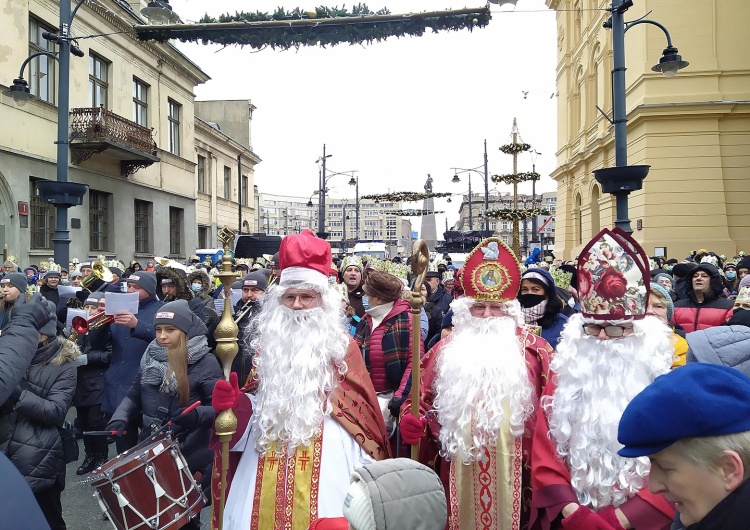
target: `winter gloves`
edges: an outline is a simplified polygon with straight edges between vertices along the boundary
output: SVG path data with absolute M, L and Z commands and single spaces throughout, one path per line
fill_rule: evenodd
M 617 518 L 614 507 L 609 507 L 600 512 L 595 513 L 583 506 L 579 506 L 579 508 L 568 517 L 562 520 L 562 529 L 585 530 L 624 530 Z
M 126 429 L 127 423 L 123 420 L 111 420 L 107 425 L 106 430 L 112 431 L 114 436 L 122 436 L 126 433 Z
M 406 413 L 402 418 L 400 424 L 400 430 L 402 438 L 408 445 L 416 445 L 426 433 L 427 419 L 424 417 L 417 418 L 410 413 Z
M 234 409 L 238 406 L 240 393 L 237 373 L 234 372 L 230 374 L 229 382 L 223 379 L 219 379 L 216 383 L 213 391 L 212 400 L 212 406 L 217 414 L 225 410 Z

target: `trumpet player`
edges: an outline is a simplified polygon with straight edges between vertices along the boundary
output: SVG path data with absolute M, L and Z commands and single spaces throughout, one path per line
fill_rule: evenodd
M 232 364 L 232 371 L 237 373 L 239 381 L 246 382 L 251 373 L 253 353 L 250 344 L 253 338 L 253 322 L 260 312 L 260 307 L 268 285 L 268 279 L 262 271 L 253 271 L 242 278 L 241 282 L 242 296 L 234 307 L 235 321 L 239 327 L 238 339 L 239 351 Z

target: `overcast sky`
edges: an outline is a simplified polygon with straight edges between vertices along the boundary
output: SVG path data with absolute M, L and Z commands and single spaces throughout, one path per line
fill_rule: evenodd
M 345 44 L 327 48 L 309 47 L 284 51 L 178 43 L 178 47 L 212 78 L 209 82 L 196 88 L 197 99 L 249 99 L 257 107 L 252 124 L 253 150 L 264 160 L 255 169 L 255 183 L 261 192 L 308 196 L 319 187 L 317 163 L 326 143 L 329 173 L 358 170 L 361 195 L 391 191 L 421 191 L 428 174 L 432 175 L 435 192 L 467 193 L 468 185 L 465 173 L 460 184 L 451 184 L 452 167 L 474 168 L 483 164 L 483 140 L 487 138 L 490 175 L 512 172 L 512 158 L 497 149 L 509 141 L 513 117 L 517 118 L 522 139 L 539 152 L 535 167 L 542 176 L 536 192 L 556 190 L 556 185 L 548 176 L 555 166 L 557 106 L 555 79 L 556 43 L 555 14 L 546 8 L 543 0 L 519 0 L 515 11 L 492 4 L 492 19 L 487 28 L 428 34 L 421 37 L 391 38 L 385 42 L 352 46 Z M 171 5 L 185 22 L 196 21 L 207 11 L 213 16 L 244 9 L 271 12 L 277 7 L 313 9 L 320 1 L 299 0 L 293 4 L 265 0 L 241 1 L 219 0 L 205 1 L 171 0 Z M 432 0 L 376 0 L 367 4 L 374 11 L 385 6 L 393 13 L 480 6 L 482 2 L 436 2 Z M 447 212 L 437 217 L 438 234 L 458 219 L 458 198 L 448 205 L 443 198 L 436 200 L 436 209 Z M 329 180 L 329 196 L 354 198 L 354 191 L 344 175 Z M 531 170 L 532 158 L 528 153 L 520 158 L 519 171 Z M 484 188 L 480 174 L 472 177 L 472 189 L 476 194 Z M 511 187 L 490 183 L 490 188 L 510 191 Z M 421 208 L 421 204 L 405 203 L 404 208 Z M 531 192 L 531 183 L 519 188 L 522 192 Z M 420 219 L 411 218 L 416 228 Z

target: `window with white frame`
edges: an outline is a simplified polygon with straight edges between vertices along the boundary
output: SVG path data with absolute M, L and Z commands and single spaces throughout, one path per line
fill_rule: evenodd
M 39 56 L 32 59 L 29 63 L 29 85 L 30 93 L 46 103 L 55 104 L 56 68 L 56 62 L 53 58 L 46 56 Z M 55 44 L 41 37 L 44 31 L 55 33 L 57 31 L 31 16 L 29 23 L 29 55 L 41 52 L 55 53 Z

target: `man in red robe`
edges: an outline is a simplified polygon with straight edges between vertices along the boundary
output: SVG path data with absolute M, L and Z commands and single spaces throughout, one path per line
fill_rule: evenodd
M 617 228 L 602 230 L 584 249 L 579 257 L 577 273 L 582 314 L 571 315 L 551 364 L 552 378 L 542 397 L 534 437 L 532 464 L 533 499 L 531 529 L 619 530 L 633 528 L 639 530 L 667 530 L 673 518 L 674 510 L 662 496 L 651 494 L 647 488 L 650 465 L 648 458 L 628 459 L 616 454 L 623 446 L 617 442 L 618 422 L 630 400 L 659 376 L 671 370 L 673 352 L 670 329 L 656 317 L 644 315 L 648 304 L 648 259 L 638 244 L 627 234 Z
M 435 469 L 443 481 L 448 502 L 448 528 L 452 530 L 496 529 L 515 530 L 527 527 L 530 504 L 530 461 L 532 436 L 538 399 L 547 381 L 549 360 L 553 350 L 545 340 L 533 334 L 524 326 L 522 312 L 516 297 L 520 283 L 520 268 L 512 251 L 496 238 L 488 238 L 472 251 L 464 266 L 461 282 L 466 295 L 452 302 L 454 332 L 426 354 L 421 363 L 419 418 L 411 414 L 411 396 L 402 407 L 401 434 L 408 444 L 420 443 L 420 460 Z
M 227 495 L 223 524 L 225 529 L 262 530 L 273 528 L 304 530 L 317 518 L 341 516 L 351 473 L 359 466 L 390 457 L 390 450 L 376 396 L 357 346 L 344 330 L 339 298 L 328 286 L 327 274 L 331 261 L 330 244 L 309 232 L 285 237 L 279 252 L 281 271 L 279 284 L 268 289 L 262 311 L 254 321 L 256 339 L 251 346 L 257 352 L 253 360 L 255 373 L 248 392 L 239 392 L 235 373 L 231 382 L 219 381 L 214 390 L 213 400 L 216 411 L 234 408 L 239 427 L 230 443 L 232 454 L 231 487 Z M 214 504 L 218 505 L 218 478 L 220 467 L 215 465 L 213 478 Z

